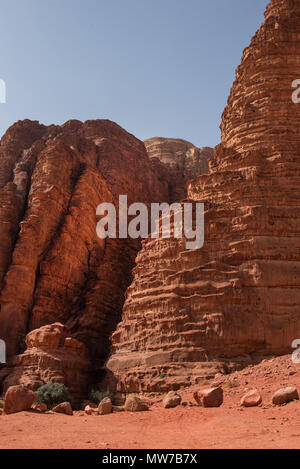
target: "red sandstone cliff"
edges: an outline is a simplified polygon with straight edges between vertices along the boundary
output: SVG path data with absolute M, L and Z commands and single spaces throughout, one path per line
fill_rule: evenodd
M 98 373 L 109 352 L 109 338 L 120 320 L 125 292 L 132 278 L 131 273 L 140 242 L 132 240 L 100 240 L 96 234 L 96 207 L 102 202 L 113 202 L 117 207 L 119 194 L 128 194 L 128 204 L 135 202 L 143 203 L 174 201 L 174 192 L 186 193 L 186 172 L 190 160 L 198 161 L 198 149 L 185 141 L 185 147 L 189 154 L 176 172 L 157 155 L 148 156 L 144 144 L 111 121 L 68 122 L 62 126 L 45 126 L 27 120 L 13 125 L 1 140 L 0 149 L 0 337 L 6 341 L 8 365 L 0 371 L 0 380 L 4 389 L 13 384 L 22 383 L 34 389 L 51 379 L 66 383 L 76 404 L 84 397 L 90 384 L 98 380 Z M 201 174 L 204 166 L 194 164 L 193 175 Z M 181 151 L 181 145 L 175 149 Z
M 15 382 L 40 382 L 44 375 L 64 376 L 64 371 L 73 363 L 66 384 L 74 388 L 74 381 L 78 384 L 76 392 L 80 396 L 80 387 L 86 388 L 93 375 L 85 378 L 92 361 L 92 368 L 95 373 L 107 355 L 109 347 L 109 337 L 120 319 L 124 298 L 124 293 L 130 282 L 131 274 L 139 243 L 131 240 L 100 240 L 96 234 L 96 207 L 102 202 L 117 202 L 119 194 L 127 194 L 129 204 L 137 201 L 147 203 L 168 199 L 168 183 L 154 170 L 145 150 L 144 144 L 112 122 L 99 120 L 85 122 L 71 121 L 61 126 L 46 127 L 35 122 L 27 121 L 19 122 L 10 128 L 2 139 L 0 146 L 0 264 L 1 286 L 0 337 L 6 341 L 9 366 L 1 372 L 2 379 L 10 373 L 4 385 Z M 28 332 L 56 322 L 65 323 L 68 332 L 62 334 L 71 338 L 68 347 L 57 351 L 58 355 L 54 360 L 55 348 L 49 349 L 47 342 L 41 347 L 47 349 L 42 358 L 36 347 L 30 346 L 25 356 L 16 357 L 12 363 L 13 356 L 25 350 L 25 337 Z M 65 358 L 68 351 L 73 355 L 71 362 Z M 74 374 L 85 374 L 74 379 Z M 88 349 L 83 354 L 81 347 Z
M 290 351 L 292 341 L 300 336 L 300 317 L 299 313 L 300 293 L 300 106 L 292 103 L 292 81 L 300 77 L 300 2 L 296 0 L 272 0 L 268 6 L 263 24 L 244 53 L 222 120 L 222 143 L 215 149 L 215 158 L 210 164 L 210 172 L 191 181 L 187 187 L 190 201 L 205 202 L 205 245 L 200 251 L 186 251 L 184 240 L 145 240 L 134 270 L 134 280 L 127 292 L 122 321 L 113 335 L 113 351 L 107 367 L 114 373 L 120 391 L 158 391 L 195 383 L 205 376 L 214 374 L 218 368 L 231 368 L 266 354 L 281 354 Z
M 178 201 L 186 197 L 186 186 L 188 181 L 202 174 L 208 173 L 209 163 L 213 156 L 213 149 L 208 147 L 199 148 L 187 141 L 180 139 L 156 137 L 145 140 L 145 144 L 147 152 L 151 160 L 157 159 L 167 168 L 168 174 L 167 178 L 169 183 L 170 202 Z

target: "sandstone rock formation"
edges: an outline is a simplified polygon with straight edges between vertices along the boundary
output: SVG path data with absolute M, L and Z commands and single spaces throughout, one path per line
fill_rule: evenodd
M 21 385 L 14 386 L 10 386 L 5 395 L 4 407 L 4 411 L 6 414 L 10 414 L 19 412 L 30 409 L 36 399 L 36 394 L 32 391 Z
M 72 401 L 76 406 L 80 403 L 82 396 L 87 392 L 93 370 L 88 350 L 84 343 L 70 336 L 70 329 L 59 322 L 42 327 L 29 333 L 26 338 L 26 344 L 27 348 L 23 354 L 16 355 L 7 368 L 2 371 L 4 379 L 4 389 L 16 383 L 18 383 L 31 389 L 36 390 L 45 383 L 51 381 L 66 384 L 72 397 Z
M 208 175 L 199 176 L 188 184 L 188 200 L 205 203 L 205 244 L 201 250 L 189 251 L 185 249 L 185 240 L 147 239 L 137 259 L 133 282 L 127 292 L 122 321 L 113 336 L 113 350 L 108 366 L 117 379 L 117 387 L 120 392 L 162 391 L 198 382 L 207 375 L 214 376 L 218 369 L 225 371 L 256 359 L 264 355 L 289 353 L 292 341 L 300 335 L 300 317 L 299 313 L 300 293 L 300 106 L 292 102 L 292 82 L 300 76 L 300 2 L 295 0 L 272 0 L 268 6 L 263 24 L 244 53 L 222 119 L 222 142 L 215 150 Z
M 0 313 L 0 338 L 6 340 L 8 366 L 0 372 L 0 381 L 5 377 L 4 390 L 8 385 L 23 382 L 36 384 L 53 376 L 64 378 L 66 385 L 72 388 L 76 398 L 86 388 L 108 353 L 110 335 L 120 320 L 125 291 L 130 282 L 131 272 L 139 245 L 138 241 L 129 240 L 99 239 L 96 234 L 96 207 L 102 202 L 114 202 L 117 206 L 119 194 L 128 194 L 128 204 L 135 202 L 149 203 L 168 199 L 168 183 L 155 170 L 148 157 L 143 143 L 112 122 L 102 120 L 85 122 L 71 121 L 61 126 L 45 126 L 27 120 L 15 124 L 7 131 L 0 144 Z M 57 336 L 43 326 L 61 322 L 68 329 L 60 332 L 59 343 L 55 343 Z M 27 336 L 27 351 L 25 351 L 25 338 L 27 333 L 40 328 L 38 332 Z
M 199 175 L 208 173 L 209 163 L 213 156 L 213 149 L 209 147 L 198 148 L 189 142 L 181 139 L 154 137 L 144 141 L 148 155 L 152 161 L 159 160 L 167 169 L 167 177 L 169 184 L 169 198 L 170 202 L 178 201 L 186 197 L 186 185 L 188 181 Z M 166 169 L 162 169 L 161 172 L 166 171 Z

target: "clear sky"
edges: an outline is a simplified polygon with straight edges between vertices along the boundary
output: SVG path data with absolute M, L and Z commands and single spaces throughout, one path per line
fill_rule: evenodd
M 234 78 L 235 68 L 240 62 L 242 52 L 262 22 L 268 0 L 0 0 L 0 42 L 1 46 L 0 79 L 5 80 L 7 88 L 7 103 L 0 105 L 0 136 L 16 120 L 28 118 L 47 124 L 59 124 L 71 119 L 85 120 L 105 117 L 116 122 L 141 139 L 157 136 L 184 138 L 199 146 L 214 146 L 219 142 L 220 136 L 219 128 L 221 116 Z

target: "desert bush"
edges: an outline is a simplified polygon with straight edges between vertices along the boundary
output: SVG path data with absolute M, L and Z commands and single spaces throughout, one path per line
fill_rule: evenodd
M 71 402 L 71 401 L 68 389 L 65 385 L 61 383 L 57 383 L 50 381 L 42 386 L 36 391 L 37 395 L 37 403 L 42 403 L 46 404 L 49 409 L 61 403 L 66 402 Z
M 225 387 L 230 388 L 235 388 L 239 387 L 239 383 L 237 381 L 230 379 L 228 379 L 224 384 Z
M 98 390 L 96 389 L 92 389 L 89 394 L 89 400 L 93 402 L 94 404 L 98 405 L 103 399 L 108 397 L 111 398 L 112 398 L 112 393 L 111 393 L 108 388 L 107 391 Z

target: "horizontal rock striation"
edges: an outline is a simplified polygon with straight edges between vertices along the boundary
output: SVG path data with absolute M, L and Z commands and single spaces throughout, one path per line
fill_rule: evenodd
M 208 173 L 209 161 L 213 156 L 213 149 L 209 147 L 198 148 L 189 142 L 181 139 L 154 137 L 144 141 L 148 155 L 152 161 L 159 160 L 167 170 L 169 186 L 169 198 L 170 202 L 178 201 L 186 197 L 186 186 L 188 181 L 199 175 Z
M 300 77 L 300 2 L 291 0 L 272 0 L 268 6 L 263 24 L 244 53 L 222 120 L 222 142 L 215 150 L 215 157 L 210 162 L 210 174 L 197 177 L 188 183 L 188 200 L 205 203 L 205 244 L 201 250 L 187 251 L 184 240 L 147 239 L 137 259 L 133 282 L 127 292 L 122 321 L 112 339 L 113 351 L 107 366 L 117 379 L 117 389 L 122 392 L 159 391 L 195 383 L 220 369 L 225 371 L 269 354 L 281 354 L 290 352 L 292 341 L 300 335 L 300 106 L 292 102 L 292 81 Z

